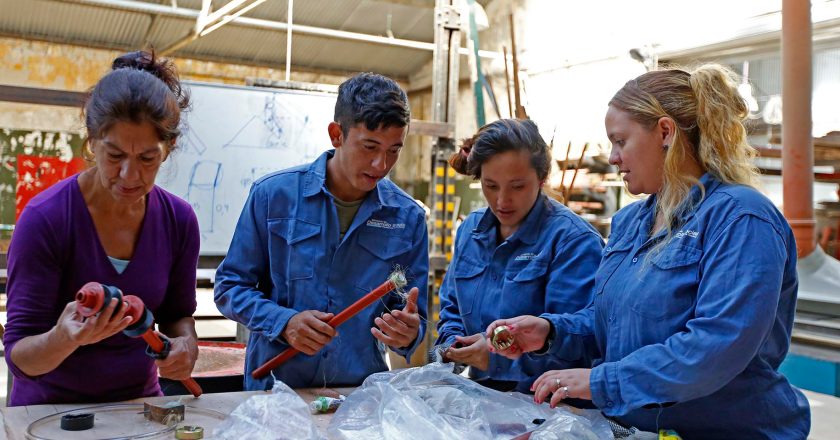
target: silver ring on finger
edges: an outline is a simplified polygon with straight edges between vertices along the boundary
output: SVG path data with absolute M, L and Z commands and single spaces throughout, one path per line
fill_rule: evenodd
M 568 386 L 563 386 L 562 389 L 563 392 L 562 399 L 567 399 L 569 396 L 569 391 Z

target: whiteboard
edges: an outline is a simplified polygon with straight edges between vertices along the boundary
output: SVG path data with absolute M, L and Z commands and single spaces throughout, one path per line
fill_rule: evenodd
M 189 202 L 196 213 L 201 234 L 200 255 L 223 255 L 227 252 L 237 222 L 253 182 L 268 173 L 313 161 L 331 146 L 327 128 L 333 118 L 336 94 L 332 93 L 269 88 L 243 87 L 192 82 L 183 82 L 190 92 L 192 108 L 182 116 L 183 125 L 176 152 L 164 163 L 155 181 L 158 185 Z

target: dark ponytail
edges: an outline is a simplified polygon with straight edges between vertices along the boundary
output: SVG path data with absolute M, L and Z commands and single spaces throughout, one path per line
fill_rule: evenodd
M 101 138 L 117 122 L 128 122 L 135 123 L 148 122 L 154 126 L 160 140 L 164 141 L 169 153 L 174 149 L 175 141 L 180 134 L 180 112 L 189 108 L 189 97 L 187 91 L 182 88 L 174 63 L 166 59 L 156 59 L 153 52 L 137 51 L 118 56 L 112 63 L 112 71 L 107 74 L 91 89 L 83 110 L 84 119 L 87 130 L 87 140 Z
M 455 171 L 463 175 L 468 175 L 477 179 L 481 177 L 481 166 L 493 156 L 509 151 L 525 151 L 529 153 L 531 164 L 541 182 L 546 180 L 551 168 L 551 153 L 548 146 L 540 134 L 537 126 L 532 120 L 506 119 L 500 119 L 484 126 L 471 138 L 464 141 L 460 150 L 450 157 L 449 163 Z

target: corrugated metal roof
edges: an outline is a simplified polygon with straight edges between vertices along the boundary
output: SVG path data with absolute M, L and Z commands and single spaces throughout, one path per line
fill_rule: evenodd
M 104 48 L 130 50 L 140 48 L 148 42 L 160 50 L 185 37 L 194 28 L 194 19 L 170 16 L 172 0 L 137 0 L 123 4 L 168 8 L 163 14 L 139 12 L 92 4 L 83 0 L 0 0 L 0 34 L 26 39 L 34 39 Z M 434 1 L 378 0 L 307 0 L 294 2 L 294 24 L 387 37 L 390 31 L 394 38 L 432 43 L 433 39 Z M 339 72 L 370 70 L 405 79 L 432 58 L 432 51 L 414 49 L 295 33 L 292 45 L 292 67 Z M 251 27 L 232 22 L 174 51 L 173 56 L 262 65 L 281 69 L 286 65 L 286 33 L 280 30 Z M 244 17 L 285 23 L 288 4 L 286 0 L 268 0 L 246 13 Z M 202 0 L 176 0 L 180 12 L 200 11 Z M 220 8 L 230 0 L 213 0 L 213 8 Z

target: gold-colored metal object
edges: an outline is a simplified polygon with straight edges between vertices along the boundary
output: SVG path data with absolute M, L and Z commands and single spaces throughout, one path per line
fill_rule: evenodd
M 204 429 L 199 426 L 192 426 L 186 425 L 176 429 L 175 434 L 176 439 L 186 440 L 190 440 L 203 439 Z
M 185 406 L 177 402 L 173 401 L 162 405 L 153 405 L 155 404 L 144 403 L 144 417 L 149 420 L 169 426 L 175 424 L 184 420 L 185 416 Z
M 496 349 L 500 350 L 504 350 L 512 346 L 514 342 L 514 337 L 507 326 L 503 325 L 495 328 L 491 339 L 491 343 Z

